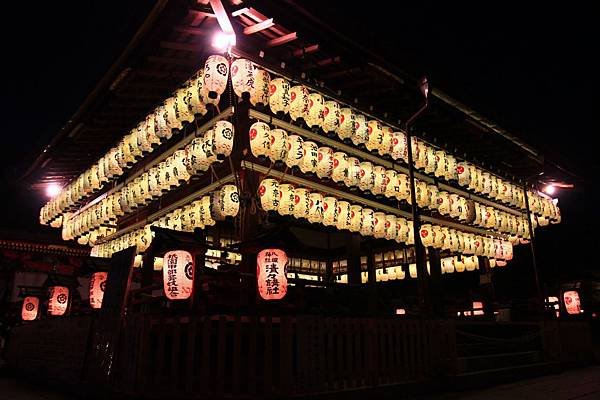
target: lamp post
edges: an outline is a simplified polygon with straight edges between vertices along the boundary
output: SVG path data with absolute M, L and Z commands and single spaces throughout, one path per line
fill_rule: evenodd
M 428 106 L 428 100 L 429 86 L 426 76 L 420 80 L 419 88 L 423 97 L 423 103 L 419 109 L 407 120 L 404 127 L 406 132 L 408 153 L 408 165 L 410 193 L 411 199 L 415 253 L 415 260 L 417 268 L 419 307 L 423 312 L 430 313 L 430 302 L 428 290 L 426 264 L 425 259 L 424 248 L 420 240 L 420 228 L 415 189 L 413 156 L 412 149 L 412 136 L 410 130 L 410 126 L 416 119 Z

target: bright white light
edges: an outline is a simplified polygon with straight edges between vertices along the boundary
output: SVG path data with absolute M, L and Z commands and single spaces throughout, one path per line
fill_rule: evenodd
M 548 185 L 544 188 L 544 192 L 550 195 L 554 194 L 556 190 L 556 187 L 552 185 Z
M 60 193 L 61 192 L 61 188 L 58 184 L 52 183 L 53 184 L 49 184 L 46 188 L 46 193 L 48 197 L 54 197 Z
M 227 34 L 221 31 L 219 31 L 213 36 L 212 45 L 215 49 L 222 51 L 226 50 L 230 47 L 236 45 L 236 38 L 235 33 L 229 33 Z

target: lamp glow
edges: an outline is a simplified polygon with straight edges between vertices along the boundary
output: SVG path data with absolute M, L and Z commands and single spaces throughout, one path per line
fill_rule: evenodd
M 554 194 L 556 191 L 556 187 L 552 185 L 548 185 L 544 188 L 544 192 L 550 195 Z
M 233 46 L 235 46 L 236 42 L 236 38 L 235 33 L 226 33 L 219 31 L 213 36 L 212 45 L 215 49 L 223 51 Z
M 61 191 L 61 187 L 58 184 L 52 183 L 46 187 L 46 193 L 48 197 L 54 197 L 58 195 Z

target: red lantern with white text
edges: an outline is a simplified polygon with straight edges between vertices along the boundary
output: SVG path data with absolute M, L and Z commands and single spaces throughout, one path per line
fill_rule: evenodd
M 572 315 L 576 315 L 581 313 L 581 304 L 579 295 L 577 291 L 567 291 L 563 293 L 563 297 L 565 308 L 568 314 Z
M 262 299 L 267 300 L 281 300 L 287 293 L 287 281 L 286 270 L 288 259 L 286 254 L 283 250 L 277 249 L 265 249 L 258 253 L 257 258 L 257 284 L 259 293 Z
M 59 316 L 64 315 L 68 307 L 69 299 L 69 288 L 62 286 L 53 286 L 49 288 L 49 293 L 48 314 L 55 316 Z
M 91 275 L 89 286 L 89 298 L 90 306 L 95 309 L 101 308 L 108 274 L 107 272 L 97 272 Z
M 192 294 L 194 275 L 194 264 L 192 255 L 188 252 L 182 250 L 168 251 L 163 258 L 163 286 L 166 297 L 170 300 L 184 300 L 189 298 Z

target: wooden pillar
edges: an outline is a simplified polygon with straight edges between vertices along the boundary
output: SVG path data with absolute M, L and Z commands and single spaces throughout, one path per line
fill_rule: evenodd
M 326 282 L 335 282 L 333 268 L 333 263 L 331 260 L 327 260 L 326 263 L 325 273 L 324 280 Z
M 433 315 L 437 317 L 444 317 L 443 288 L 441 280 L 441 259 L 439 250 L 432 247 L 428 247 L 430 270 L 429 283 L 430 283 L 429 287 L 431 295 L 431 304 Z
M 361 285 L 361 276 L 360 247 L 361 239 L 359 234 L 353 233 L 348 233 L 347 248 L 348 272 L 348 283 L 350 284 Z
M 480 273 L 479 277 L 480 283 L 480 290 L 483 304 L 483 308 L 485 316 L 491 319 L 495 318 L 494 317 L 494 312 L 493 305 L 495 300 L 494 296 L 494 292 L 492 280 L 492 273 L 488 257 L 478 256 L 479 268 Z
M 368 285 L 368 310 L 370 315 L 376 314 L 377 309 L 377 296 L 376 275 L 376 271 L 374 257 L 374 253 L 372 249 L 368 249 L 367 256 Z

